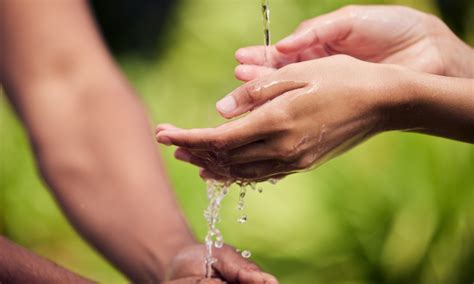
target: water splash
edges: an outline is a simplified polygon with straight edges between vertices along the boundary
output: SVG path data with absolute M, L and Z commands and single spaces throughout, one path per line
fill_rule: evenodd
M 246 258 L 250 258 L 251 256 L 251 252 L 247 250 L 245 250 L 241 252 L 242 257 Z
M 219 220 L 220 205 L 223 199 L 226 195 L 228 191 L 230 184 L 226 183 L 218 182 L 214 180 L 207 180 L 207 195 L 209 204 L 204 212 L 204 216 L 208 224 L 208 231 L 205 238 L 206 253 L 205 257 L 206 271 L 206 277 L 210 278 L 212 274 L 212 264 L 218 260 L 213 257 L 212 252 L 213 247 L 219 248 L 223 247 L 224 243 L 223 237 L 220 231 L 216 226 Z
M 245 204 L 244 199 L 246 195 L 246 189 L 245 185 L 240 185 L 239 202 L 238 200 L 237 208 L 240 212 L 241 211 L 244 209 Z

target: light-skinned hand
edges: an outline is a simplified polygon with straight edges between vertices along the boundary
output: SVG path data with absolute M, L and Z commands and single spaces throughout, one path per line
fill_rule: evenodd
M 237 78 L 243 81 L 249 81 L 289 64 L 339 54 L 345 54 L 366 61 L 401 65 L 422 72 L 457 77 L 473 78 L 474 74 L 474 67 L 473 50 L 463 42 L 439 19 L 435 16 L 406 7 L 386 5 L 382 6 L 347 6 L 333 12 L 316 17 L 302 22 L 293 33 L 270 48 L 269 62 L 265 62 L 264 46 L 257 46 L 242 48 L 236 52 L 236 59 L 242 64 L 236 67 L 235 74 Z

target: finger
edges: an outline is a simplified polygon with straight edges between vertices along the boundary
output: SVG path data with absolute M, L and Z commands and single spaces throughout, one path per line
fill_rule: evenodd
M 217 152 L 228 150 L 262 139 L 274 130 L 278 125 L 271 124 L 267 115 L 263 112 L 258 113 L 256 112 L 240 119 L 232 121 L 215 128 L 194 129 L 186 130 L 162 130 L 156 137 L 158 142 L 167 145 L 173 145 L 195 150 L 205 150 Z
M 278 284 L 278 280 L 273 276 L 269 274 L 264 272 L 248 271 L 243 270 L 239 273 L 238 278 L 238 283 L 245 284 L 263 283 L 264 284 Z
M 207 169 L 200 169 L 200 175 L 203 180 L 210 180 L 208 179 L 215 180 L 225 182 L 233 182 L 237 181 L 234 178 L 222 176 L 218 175 Z M 281 180 L 282 179 L 288 175 L 289 174 L 279 174 L 275 175 L 269 176 L 262 178 L 256 178 L 251 181 L 258 182 L 265 182 L 271 179 Z
M 216 103 L 216 107 L 220 114 L 226 118 L 232 118 L 247 112 L 278 96 L 283 94 L 283 93 L 305 87 L 307 83 L 287 79 L 283 80 L 274 78 L 273 74 L 247 83 L 238 88 Z
M 175 130 L 179 129 L 179 128 L 171 124 L 167 123 L 165 123 L 157 125 L 156 129 L 155 130 L 155 134 L 158 134 L 160 131 L 165 130 Z
M 296 59 L 296 55 L 290 55 L 279 52 L 274 46 L 267 47 L 263 46 L 251 46 L 238 49 L 235 54 L 237 61 L 242 64 L 263 66 L 275 68 L 279 68 L 288 64 L 294 63 Z
M 244 258 L 233 250 L 233 248 L 227 246 L 215 251 L 218 261 L 212 265 L 222 277 L 222 278 L 231 283 L 240 283 L 244 284 L 259 283 L 278 284 L 276 278 L 266 273 L 262 272 L 258 266 Z
M 237 164 L 241 164 L 258 161 L 277 159 L 285 159 L 273 144 L 267 140 L 262 140 L 233 149 L 222 155 L 221 160 L 222 165 L 229 166 L 233 166 Z
M 221 181 L 227 181 L 231 180 L 229 169 L 230 168 L 217 165 L 214 161 L 207 160 L 200 157 L 196 156 L 188 150 L 183 148 L 178 148 L 175 152 L 175 158 L 182 161 L 192 164 L 201 168 L 199 175 L 205 180 L 210 179 Z M 207 171 L 203 175 L 203 170 L 201 170 L 205 168 Z
M 259 78 L 272 73 L 276 71 L 276 69 L 272 68 L 255 65 L 238 65 L 235 69 L 235 75 L 238 80 L 245 81 L 245 82 L 253 80 L 257 78 Z
M 331 13 L 320 16 L 302 23 L 300 26 L 294 33 L 278 42 L 276 45 L 278 51 L 284 54 L 289 54 L 299 52 L 304 50 L 312 45 L 320 44 L 319 45 L 340 40 L 348 36 L 352 28 L 353 21 L 353 17 L 348 9 L 340 9 Z
M 190 277 L 173 280 L 164 282 L 163 284 L 223 284 L 226 283 L 218 279 L 212 278 L 207 279 L 202 277 L 196 277 L 198 276 L 194 277 Z
M 232 177 L 238 180 L 246 180 L 257 181 L 264 180 L 268 179 L 273 176 L 278 175 L 290 173 L 293 169 L 289 163 L 278 160 L 269 160 L 265 161 L 260 161 L 230 166 L 230 173 Z
M 207 167 L 207 163 L 206 160 L 200 158 L 194 155 L 190 152 L 187 150 L 183 148 L 179 148 L 175 151 L 174 155 L 176 159 L 192 164 L 199 167 Z
M 202 168 L 201 168 L 199 172 L 200 177 L 204 180 L 213 180 L 225 182 L 231 182 L 235 181 L 230 177 L 228 177 L 221 175 L 217 174 L 208 169 Z
M 299 61 L 307 61 L 316 59 L 324 57 L 326 57 L 333 54 L 328 52 L 328 49 L 321 45 L 315 45 L 317 46 L 310 47 L 299 53 Z

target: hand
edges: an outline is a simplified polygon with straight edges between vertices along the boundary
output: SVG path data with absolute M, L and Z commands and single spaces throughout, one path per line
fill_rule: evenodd
M 253 110 L 246 116 L 215 128 L 183 130 L 166 125 L 159 126 L 157 130 L 157 139 L 160 143 L 179 146 L 176 157 L 205 169 L 201 176 L 206 177 L 225 177 L 229 179 L 250 180 L 261 180 L 311 168 L 349 149 L 382 130 L 384 114 L 383 108 L 394 98 L 399 98 L 397 91 L 406 91 L 399 87 L 399 67 L 364 62 L 347 56 L 340 55 L 289 65 L 273 73 L 243 85 L 219 102 L 221 115 L 231 118 Z
M 194 245 L 185 248 L 178 253 L 176 257 L 172 260 L 168 273 L 168 279 L 175 280 L 168 284 L 207 283 L 226 283 L 224 281 L 231 283 L 237 283 L 248 284 L 252 283 L 273 284 L 279 283 L 274 277 L 266 273 L 262 272 L 258 266 L 250 262 L 244 258 L 232 248 L 226 245 L 221 248 L 213 248 L 213 256 L 218 260 L 213 265 L 213 279 L 205 279 L 206 270 L 204 261 L 205 253 L 205 247 L 202 245 Z
M 435 17 L 410 8 L 399 6 L 348 6 L 334 12 L 313 18 L 302 23 L 293 34 L 282 40 L 270 49 L 268 63 L 264 63 L 263 46 L 241 48 L 236 53 L 236 58 L 242 65 L 238 66 L 235 72 L 238 79 L 248 81 L 269 73 L 288 64 L 339 54 L 346 54 L 365 61 L 402 65 L 421 72 L 458 77 L 472 77 L 474 73 L 472 66 L 474 62 L 473 50 L 455 36 L 452 32 L 442 21 Z

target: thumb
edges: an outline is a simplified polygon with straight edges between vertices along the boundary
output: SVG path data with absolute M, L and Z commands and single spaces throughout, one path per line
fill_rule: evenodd
M 344 39 L 351 31 L 354 17 L 350 17 L 348 10 L 343 8 L 335 11 L 304 22 L 297 28 L 295 32 L 278 42 L 276 45 L 277 50 L 282 53 L 287 54 L 301 52 L 310 47 Z
M 232 248 L 227 246 L 215 251 L 218 261 L 213 264 L 213 268 L 220 274 L 222 278 L 228 282 L 233 283 L 249 284 L 254 283 L 278 284 L 278 280 L 273 276 L 267 273 L 262 272 L 260 268 L 255 264 L 244 258 Z
M 249 82 L 243 85 L 232 92 L 216 103 L 216 108 L 223 117 L 230 119 L 245 113 L 263 104 L 268 101 L 289 91 L 305 87 L 306 83 L 302 82 L 298 82 L 291 80 L 280 80 L 282 81 L 274 80 L 275 81 L 267 80 L 271 77 L 267 76 L 261 80 L 260 79 Z

